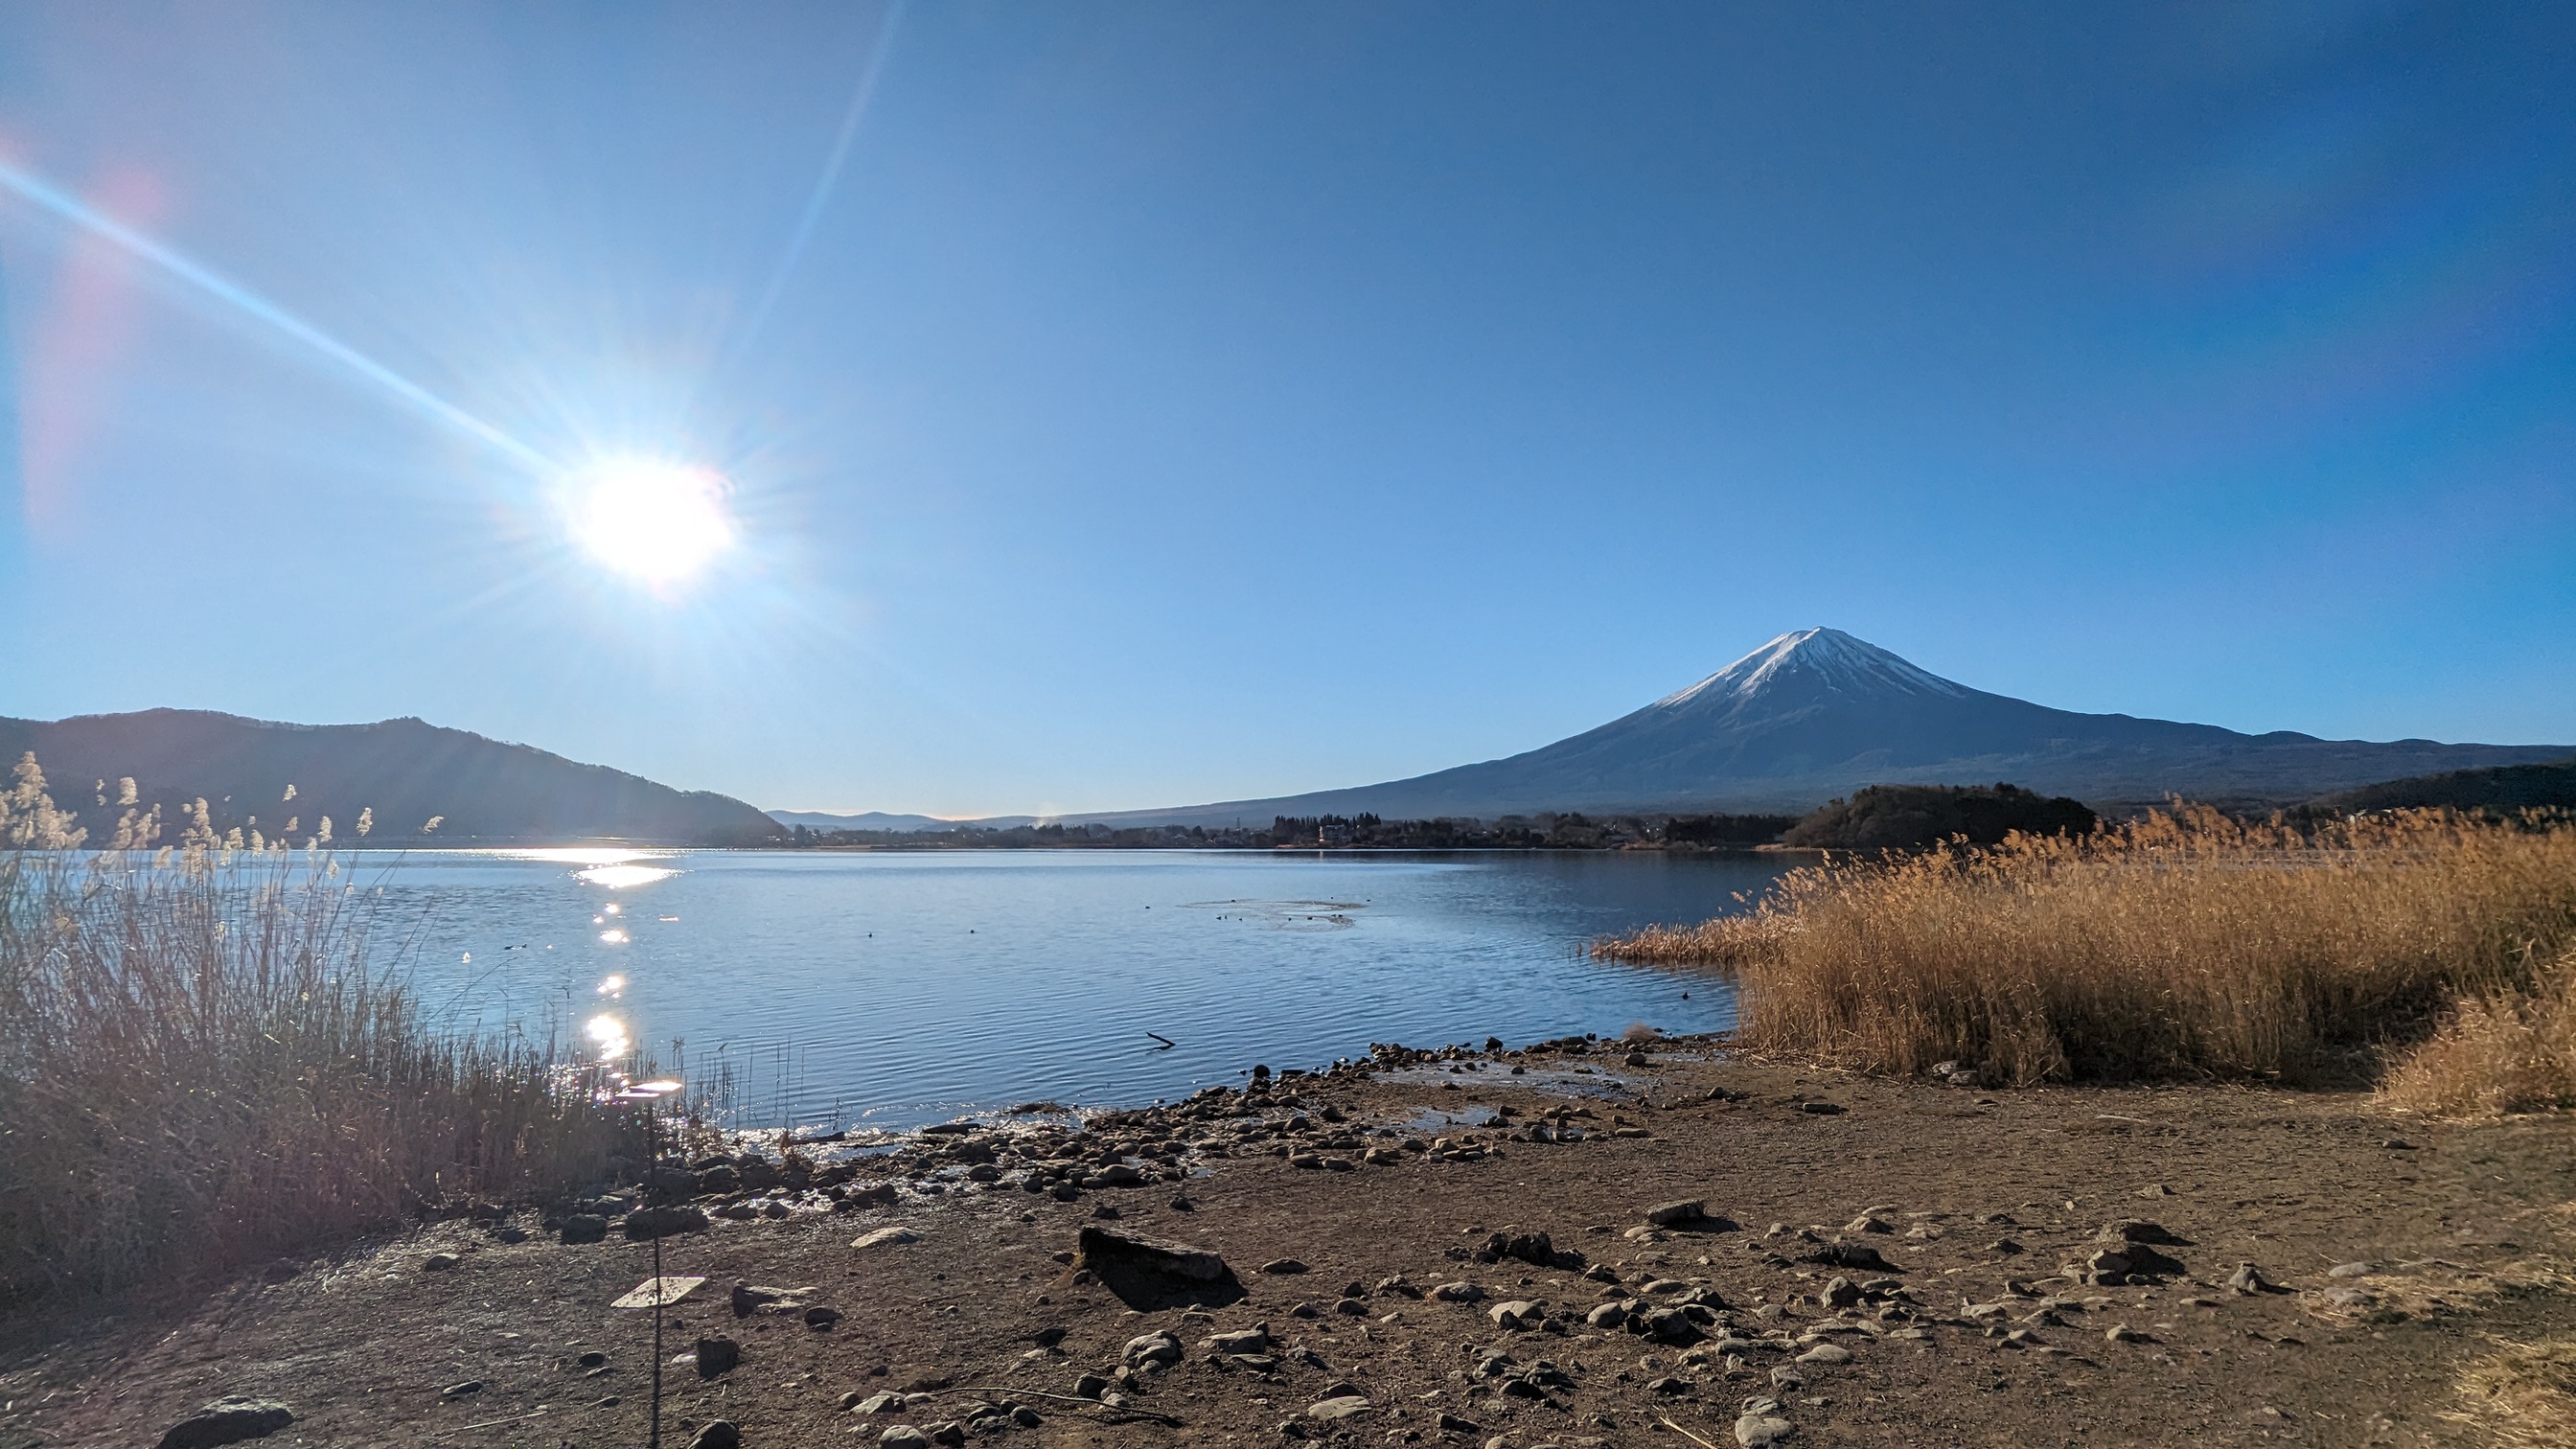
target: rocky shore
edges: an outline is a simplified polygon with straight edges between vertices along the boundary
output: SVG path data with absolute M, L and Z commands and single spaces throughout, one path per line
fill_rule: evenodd
M 1716 1041 L 1397 1047 L 1312 1072 L 1267 1071 L 1176 1103 L 1074 1117 L 1046 1105 L 929 1128 L 880 1151 L 820 1142 L 664 1159 L 633 1185 L 543 1207 L 495 1204 L 403 1237 L 103 1320 L 21 1317 L 0 1383 L 0 1443 L 643 1445 L 655 1373 L 652 1252 L 661 1251 L 663 1442 L 674 1445 L 1274 1443 L 1536 1445 L 2498 1442 L 2491 1364 L 2506 1349 L 2576 1334 L 2572 1133 L 2560 1118 L 2443 1127 L 2394 1119 L 2366 1096 L 2213 1087 L 1985 1093 L 1969 1079 L 1895 1083 L 1732 1059 Z

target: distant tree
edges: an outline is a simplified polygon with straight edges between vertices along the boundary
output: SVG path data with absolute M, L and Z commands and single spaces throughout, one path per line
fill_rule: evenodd
M 2099 824 L 2097 814 L 2081 802 L 2067 797 L 2044 797 L 2006 782 L 1990 787 L 1888 785 L 1867 787 L 1847 799 L 1837 799 L 1802 818 L 1781 837 L 1786 845 L 1857 850 L 1918 848 L 1960 837 L 1977 844 L 1994 844 L 2013 832 L 2044 835 L 2089 833 Z

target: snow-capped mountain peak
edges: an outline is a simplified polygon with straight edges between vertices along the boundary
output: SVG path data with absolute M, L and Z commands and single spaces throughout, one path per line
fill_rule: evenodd
M 1655 703 L 1656 709 L 1748 701 L 1795 686 L 1853 697 L 1901 695 L 1967 697 L 1971 690 L 1927 671 L 1896 655 L 1840 630 L 1818 627 L 1782 634 L 1712 675 Z

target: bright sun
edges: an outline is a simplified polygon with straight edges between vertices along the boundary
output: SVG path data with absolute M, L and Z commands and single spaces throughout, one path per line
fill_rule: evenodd
M 734 543 L 737 532 L 727 502 L 729 481 L 713 469 L 647 459 L 617 458 L 591 463 L 568 478 L 567 498 L 572 536 L 602 563 L 651 585 L 673 584 L 693 576 Z

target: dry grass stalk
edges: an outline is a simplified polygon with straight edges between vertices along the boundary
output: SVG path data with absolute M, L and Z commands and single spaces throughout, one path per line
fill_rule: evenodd
M 1595 946 L 1608 959 L 1715 966 L 1737 978 L 1744 1045 L 1868 1070 L 1910 1074 L 1944 1059 L 1970 1063 L 2001 1082 L 2119 1079 L 2178 1073 L 2314 1080 L 2353 1053 L 2421 1027 L 2454 998 L 2531 988 L 2536 968 L 2576 941 L 2576 833 L 2417 811 L 2296 827 L 2238 822 L 2206 807 L 2181 807 L 2079 838 L 2017 836 L 2001 844 L 1891 857 L 1844 858 L 1792 872 L 1753 911 L 1685 928 L 1657 928 Z
M 2533 1111 L 2576 1106 L 2576 951 L 2561 956 L 2528 991 L 2503 991 L 2461 1001 L 2428 1041 L 2400 1061 L 2390 1073 L 2384 1088 L 2394 1106 L 2435 1115 L 2472 1115 Z
M 2499 1352 L 2471 1364 L 2462 1372 L 2457 1387 L 2463 1410 L 2444 1416 L 2482 1429 L 2497 1443 L 2513 1446 L 2561 1446 L 2576 1443 L 2576 1338 L 2560 1337 L 2527 1344 L 2503 1343 Z
M 373 908 L 342 879 L 342 861 L 321 849 L 240 849 L 192 826 L 181 848 L 152 854 L 148 820 L 120 827 L 120 849 L 79 853 L 31 760 L 0 803 L 0 1184 L 0 1295 L 59 1287 L 110 1291 L 174 1265 L 218 1266 L 317 1245 L 399 1222 L 428 1204 L 462 1195 L 548 1192 L 600 1176 L 613 1152 L 640 1155 L 639 1123 L 540 1045 L 435 1032 L 372 938 Z

